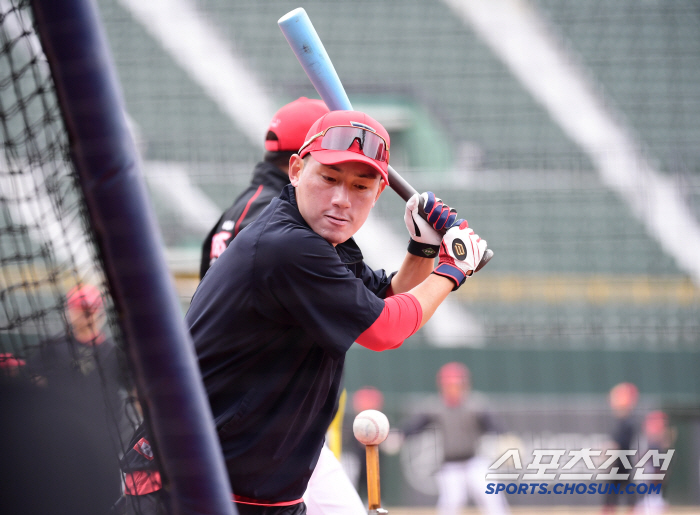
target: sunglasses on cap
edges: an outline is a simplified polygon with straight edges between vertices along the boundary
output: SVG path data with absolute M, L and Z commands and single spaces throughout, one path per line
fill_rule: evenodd
M 338 150 L 342 151 L 350 149 L 354 142 L 357 140 L 364 155 L 376 161 L 384 162 L 388 163 L 389 157 L 389 152 L 386 140 L 368 127 L 350 126 L 332 126 L 327 128 L 323 131 L 313 136 L 303 144 L 299 151 L 299 154 L 315 140 L 321 138 L 321 148 L 327 150 Z

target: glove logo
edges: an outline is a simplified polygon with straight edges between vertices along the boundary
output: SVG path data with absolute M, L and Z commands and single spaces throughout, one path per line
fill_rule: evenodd
M 423 250 L 422 248 L 422 253 L 427 257 L 432 257 L 436 254 L 436 250 L 431 248 L 424 248 Z
M 455 239 L 452 244 L 452 248 L 455 258 L 461 261 L 465 260 L 467 256 L 466 248 L 462 240 L 458 239 Z

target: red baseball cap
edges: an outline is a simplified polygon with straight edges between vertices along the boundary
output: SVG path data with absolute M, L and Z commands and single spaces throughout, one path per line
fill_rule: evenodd
M 72 309 L 81 309 L 85 311 L 93 312 L 102 307 L 103 303 L 100 291 L 94 286 L 87 284 L 83 285 L 77 285 L 70 290 L 66 296 L 68 307 Z
M 355 392 L 352 398 L 353 410 L 357 413 L 370 409 L 381 410 L 384 402 L 384 397 L 380 390 L 372 386 L 366 386 Z
M 644 422 L 645 433 L 652 438 L 659 438 L 663 437 L 667 429 L 668 417 L 663 411 L 656 410 L 651 412 L 646 415 Z
M 628 382 L 622 383 L 615 386 L 610 390 L 609 397 L 610 403 L 613 408 L 627 409 L 632 408 L 637 404 L 639 393 L 638 389 L 635 384 Z
M 12 368 L 24 366 L 26 364 L 25 360 L 16 358 L 14 356 L 12 353 L 0 353 L 0 369 L 5 368 Z
M 317 161 L 325 165 L 333 165 L 348 162 L 359 162 L 367 164 L 377 171 L 385 182 L 389 185 L 388 172 L 388 166 L 390 139 L 388 133 L 380 123 L 365 113 L 354 111 L 332 111 L 318 119 L 311 127 L 307 133 L 305 143 L 324 131 L 335 126 L 346 127 L 357 127 L 379 135 L 386 142 L 386 161 L 376 160 L 364 154 L 357 140 L 353 140 L 351 146 L 345 150 L 339 150 L 323 149 L 322 144 L 323 138 L 318 137 L 302 150 L 300 154 L 302 158 L 310 152 Z
M 437 376 L 437 380 L 438 384 L 444 384 L 454 382 L 462 382 L 466 383 L 469 382 L 470 376 L 469 370 L 464 364 L 457 362 L 451 362 L 442 366 L 439 370 Z
M 299 99 L 287 104 L 278 110 L 273 117 L 266 136 L 265 147 L 267 151 L 276 152 L 286 151 L 295 152 L 301 147 L 305 140 L 305 136 L 310 126 L 321 116 L 330 111 L 322 100 L 300 97 Z

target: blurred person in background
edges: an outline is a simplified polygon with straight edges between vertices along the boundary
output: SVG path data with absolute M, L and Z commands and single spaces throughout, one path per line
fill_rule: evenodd
M 35 383 L 40 386 L 48 386 L 67 397 L 73 398 L 77 405 L 92 406 L 104 413 L 104 409 L 107 404 L 112 410 L 112 414 L 118 413 L 126 380 L 124 375 L 125 365 L 122 352 L 104 332 L 106 317 L 102 296 L 98 288 L 89 284 L 81 284 L 72 288 L 66 295 L 66 305 L 65 312 L 69 330 L 66 335 L 40 344 L 35 353 L 28 358 L 27 364 L 28 372 Z
M 477 505 L 483 514 L 504 515 L 510 512 L 504 493 L 486 494 L 487 485 L 486 476 L 490 463 L 488 459 L 479 455 L 479 445 L 481 437 L 487 432 L 497 432 L 497 428 L 491 416 L 471 394 L 471 385 L 470 372 L 464 364 L 457 362 L 450 362 L 439 368 L 436 379 L 442 402 L 410 419 L 403 427 L 404 437 L 409 437 L 434 426 L 440 433 L 443 444 L 443 462 L 436 475 L 438 490 L 437 508 L 439 515 L 457 515 L 470 499 Z
M 0 353 L 0 374 L 4 375 L 3 379 L 12 378 L 20 376 L 21 368 L 25 366 L 26 362 L 25 360 L 16 358 L 12 353 Z
M 301 97 L 280 108 L 272 118 L 264 143 L 266 151 L 261 162 L 256 163 L 249 186 L 237 197 L 233 203 L 222 215 L 203 241 L 200 268 L 200 280 L 230 244 L 237 234 L 258 217 L 272 199 L 277 197 L 289 181 L 288 171 L 290 157 L 297 152 L 304 143 L 306 134 L 313 123 L 324 114 L 330 112 L 322 100 Z
M 13 381 L 3 393 L 3 413 L 12 413 L 12 417 L 2 417 L 3 451 L 3 470 L 12 477 L 3 479 L 2 483 L 7 489 L 0 497 L 0 513 L 100 514 L 108 512 L 121 488 L 116 442 L 119 435 L 125 393 L 124 366 L 119 349 L 103 330 L 106 318 L 101 292 L 94 285 L 78 284 L 67 293 L 65 299 L 66 332 L 62 336 L 40 343 L 36 351 L 27 358 L 25 368 L 30 381 Z M 32 485 L 29 491 L 21 485 Z
M 609 392 L 609 404 L 615 419 L 610 441 L 607 446 L 609 449 L 628 450 L 638 449 L 638 424 L 634 415 L 634 411 L 638 401 L 639 393 L 637 388 L 633 383 L 626 382 L 615 385 Z M 614 513 L 618 503 L 622 502 L 628 506 L 630 512 L 633 510 L 637 495 L 626 493 L 615 493 L 624 490 L 627 485 L 632 483 L 634 471 L 619 459 L 611 463 L 611 471 L 617 470 L 617 474 L 628 474 L 628 479 L 616 479 L 610 480 L 603 502 L 603 508 L 602 513 L 605 515 Z
M 674 443 L 676 438 L 676 432 L 674 428 L 670 427 L 667 414 L 660 410 L 656 410 L 646 414 L 642 427 L 642 434 L 638 456 L 640 458 L 649 450 L 655 450 L 662 454 L 667 453 Z M 663 490 L 667 482 L 669 470 L 661 470 L 661 462 L 656 467 L 651 458 L 643 465 L 643 473 L 648 474 L 663 474 L 665 478 L 646 481 L 648 485 L 661 486 L 661 494 L 649 494 L 640 496 L 639 501 L 634 510 L 635 515 L 658 515 L 666 512 L 667 504 L 663 497 Z

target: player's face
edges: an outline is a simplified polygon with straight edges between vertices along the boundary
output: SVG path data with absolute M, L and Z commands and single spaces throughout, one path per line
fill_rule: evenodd
M 468 385 L 461 379 L 448 379 L 441 382 L 440 389 L 443 400 L 447 406 L 458 406 L 467 395 Z
M 350 162 L 333 165 L 323 165 L 309 155 L 303 160 L 295 154 L 290 161 L 290 180 L 296 191 L 296 199 L 301 215 L 313 230 L 334 246 L 349 239 L 361 228 L 385 186 L 378 173 L 372 168 L 364 163 Z
M 91 339 L 97 334 L 99 334 L 101 328 L 104 322 L 105 314 L 103 310 L 99 309 L 95 311 L 84 310 L 80 308 L 67 308 L 67 317 L 72 326 L 74 333 L 81 342 L 81 337 Z

